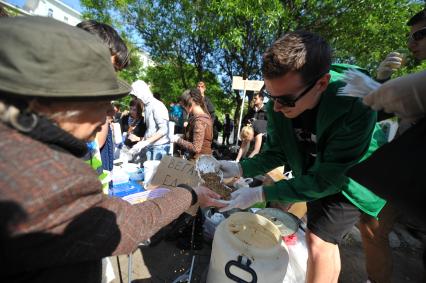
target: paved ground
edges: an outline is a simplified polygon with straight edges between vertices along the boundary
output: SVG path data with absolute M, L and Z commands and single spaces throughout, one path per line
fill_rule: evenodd
M 174 242 L 168 242 L 164 241 L 153 247 L 145 247 L 138 250 L 133 254 L 132 261 L 132 283 L 148 283 L 171 282 L 186 271 L 191 264 L 192 257 L 188 252 L 180 250 L 176 248 Z M 392 247 L 394 265 L 393 282 L 422 282 L 423 270 L 422 260 L 421 259 L 423 247 L 422 241 L 414 237 L 405 229 L 403 225 L 397 224 L 394 229 L 390 237 L 390 243 Z M 356 227 L 341 246 L 342 269 L 339 282 L 346 283 L 356 283 L 365 282 L 367 278 L 364 263 L 364 257 L 359 236 L 359 232 Z M 210 258 L 210 245 L 206 244 L 202 250 L 196 252 L 196 257 L 194 271 L 193 282 L 205 282 L 206 274 Z M 120 256 L 119 259 L 122 278 L 118 278 L 113 282 L 128 282 L 127 271 L 127 256 Z M 114 264 L 115 273 L 118 274 L 117 258 L 115 256 L 112 260 Z

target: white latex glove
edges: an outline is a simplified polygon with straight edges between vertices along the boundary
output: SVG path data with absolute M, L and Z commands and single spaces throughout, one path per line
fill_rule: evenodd
M 136 154 L 138 153 L 144 148 L 150 144 L 148 141 L 144 140 L 140 141 L 132 147 L 130 151 L 128 152 L 131 154 Z
M 247 188 L 242 188 L 236 191 L 231 194 L 231 201 L 230 201 L 228 206 L 224 207 L 219 210 L 221 212 L 227 211 L 235 208 L 244 209 L 245 209 L 257 203 L 265 201 L 264 200 L 263 187 L 261 186 L 257 186 L 259 187 Z
M 383 109 L 385 112 L 394 113 L 400 118 L 410 120 L 415 120 L 424 116 L 426 112 L 426 71 L 421 72 L 390 80 L 379 87 L 379 88 L 363 98 L 363 102 L 375 110 L 379 110 Z
M 180 139 L 178 138 L 182 138 L 178 135 L 176 134 L 170 137 L 170 142 L 174 143 L 178 141 Z
M 133 142 L 137 142 L 141 140 L 141 138 L 133 134 L 129 134 L 131 135 L 128 135 L 128 139 Z
M 401 67 L 403 59 L 403 55 L 397 52 L 392 52 L 387 55 L 387 56 L 380 64 L 377 70 L 377 79 L 382 81 L 385 80 L 389 79 L 393 73 L 394 72 Z
M 220 165 L 220 169 L 223 173 L 223 177 L 225 178 L 236 177 L 241 177 L 242 175 L 242 171 L 241 167 L 238 162 L 233 161 L 219 160 Z

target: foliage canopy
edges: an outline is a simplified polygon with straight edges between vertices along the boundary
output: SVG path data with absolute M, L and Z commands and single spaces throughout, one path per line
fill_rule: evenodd
M 333 48 L 335 61 L 354 64 L 367 68 L 373 76 L 378 65 L 388 52 L 405 47 L 408 29 L 405 22 L 423 7 L 423 1 L 397 0 L 362 0 L 358 1 L 348 0 L 206 0 L 100 0 L 94 1 L 82 0 L 82 5 L 86 7 L 86 16 L 103 21 L 117 24 L 126 28 L 126 33 L 133 38 L 137 38 L 141 45 L 152 57 L 156 65 L 148 69 L 144 78 L 154 85 L 154 91 L 160 92 L 168 102 L 177 98 L 184 89 L 194 87 L 197 80 L 206 80 L 208 84 L 207 94 L 211 97 L 220 114 L 235 109 L 235 118 L 240 110 L 241 97 L 230 89 L 232 76 L 242 76 L 249 79 L 261 79 L 261 57 L 266 48 L 276 39 L 286 32 L 301 29 L 315 32 L 327 39 Z M 410 72 L 415 68 L 421 68 L 410 62 L 398 75 Z

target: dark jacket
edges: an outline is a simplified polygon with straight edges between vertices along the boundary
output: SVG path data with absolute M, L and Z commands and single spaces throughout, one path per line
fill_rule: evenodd
M 394 206 L 426 225 L 426 221 L 425 217 L 426 213 L 425 199 L 423 193 L 426 186 L 425 175 L 426 177 L 426 167 L 424 163 L 426 159 L 426 117 L 403 134 L 377 150 L 367 159 L 351 168 L 348 172 L 349 176 L 361 184 L 369 188 L 380 196 L 387 199 Z
M 215 108 L 213 104 L 210 99 L 206 96 L 204 96 L 204 102 L 207 109 L 210 115 L 212 121 L 214 121 L 216 117 L 215 116 Z
M 102 193 L 101 184 L 92 168 L 75 156 L 83 156 L 85 149 L 85 144 L 49 123 L 38 127 L 28 136 L 22 134 L 0 122 L 0 200 L 0 263 L 3 282 L 101 282 L 101 258 L 112 255 L 127 254 L 135 250 L 140 242 L 148 238 L 189 208 L 192 199 L 189 191 L 178 188 L 160 198 L 137 205 L 132 205 L 118 198 L 106 196 Z
M 139 122 L 138 122 L 136 126 L 136 127 L 130 132 L 137 136 L 142 138 L 144 136 L 146 129 L 146 127 L 143 116 Z M 126 132 L 129 134 L 129 115 L 124 115 L 121 119 L 120 123 L 121 129 L 123 133 Z M 126 146 L 131 147 L 138 142 L 133 142 L 128 139 L 128 134 L 125 139 L 124 143 Z
M 256 112 L 254 108 L 249 108 L 247 114 L 244 116 L 243 121 L 243 125 L 246 125 L 250 123 L 252 119 L 257 120 L 267 120 L 267 113 L 265 109 L 266 109 L 266 105 L 265 104 L 257 111 Z

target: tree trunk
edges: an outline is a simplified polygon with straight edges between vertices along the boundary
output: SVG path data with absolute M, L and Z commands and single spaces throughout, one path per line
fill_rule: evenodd
M 234 115 L 234 136 L 233 140 L 235 141 L 235 144 L 238 144 L 238 136 L 237 138 L 239 123 L 240 111 L 243 111 L 243 109 L 241 109 L 241 105 L 242 99 L 238 90 L 234 90 L 235 94 L 235 96 L 234 100 L 236 104 L 236 109 Z

